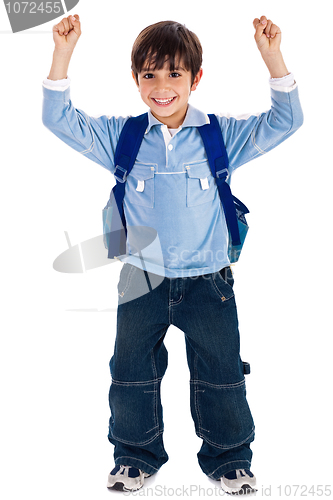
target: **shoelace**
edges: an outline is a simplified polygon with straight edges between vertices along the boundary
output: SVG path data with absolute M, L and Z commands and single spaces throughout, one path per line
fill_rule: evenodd
M 119 475 L 123 474 L 123 472 L 125 476 L 126 467 L 128 470 L 128 467 L 120 465 L 120 470 L 118 471 Z M 128 472 L 127 475 L 128 477 Z
M 131 466 L 126 466 L 120 465 L 120 470 L 119 468 L 118 474 L 120 475 L 124 473 L 124 476 L 129 477 L 128 474 L 129 468 L 130 470 Z M 141 472 L 141 469 L 137 469 L 139 470 L 140 478 L 140 479 L 144 478 L 144 474 L 142 470 Z

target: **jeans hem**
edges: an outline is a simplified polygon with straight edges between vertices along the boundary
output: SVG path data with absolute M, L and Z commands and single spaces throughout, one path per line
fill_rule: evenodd
M 148 474 L 152 475 L 156 473 L 159 469 L 157 469 L 149 464 L 148 463 L 136 458 L 128 456 L 124 456 L 122 457 L 118 457 L 115 461 L 115 465 L 118 465 L 129 466 L 137 468 Z
M 221 477 L 227 473 L 237 469 L 250 469 L 251 465 L 251 462 L 247 460 L 236 460 L 222 465 L 210 473 L 204 471 L 206 475 L 210 478 L 215 480 L 219 480 Z

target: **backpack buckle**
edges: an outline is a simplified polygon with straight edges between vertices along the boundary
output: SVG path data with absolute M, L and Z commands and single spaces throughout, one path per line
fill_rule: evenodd
M 225 168 L 221 170 L 216 172 L 216 178 L 221 179 L 219 178 L 224 177 L 225 181 L 229 178 L 229 170 L 226 168 Z
M 117 165 L 115 169 L 114 175 L 119 182 L 124 183 L 126 182 L 127 172 L 128 171 L 124 169 L 118 165 Z

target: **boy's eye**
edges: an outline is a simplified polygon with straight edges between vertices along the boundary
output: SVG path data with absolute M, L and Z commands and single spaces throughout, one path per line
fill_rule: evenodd
M 151 73 L 148 73 L 144 75 L 143 78 L 148 79 L 152 78 L 155 76 Z
M 177 72 L 173 72 L 169 75 L 173 78 L 176 78 L 182 76 Z

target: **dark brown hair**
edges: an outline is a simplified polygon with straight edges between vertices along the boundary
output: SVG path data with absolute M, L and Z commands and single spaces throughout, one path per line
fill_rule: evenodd
M 149 26 L 142 30 L 135 41 L 133 45 L 131 57 L 132 67 L 136 80 L 138 80 L 138 74 L 146 68 L 157 70 L 162 69 L 166 61 L 169 61 L 170 67 L 170 71 L 174 71 L 177 66 L 180 62 L 184 65 L 186 70 L 192 72 L 192 83 L 202 64 L 202 48 L 199 40 L 197 36 L 183 25 L 177 22 L 171 21 L 162 21 Z

